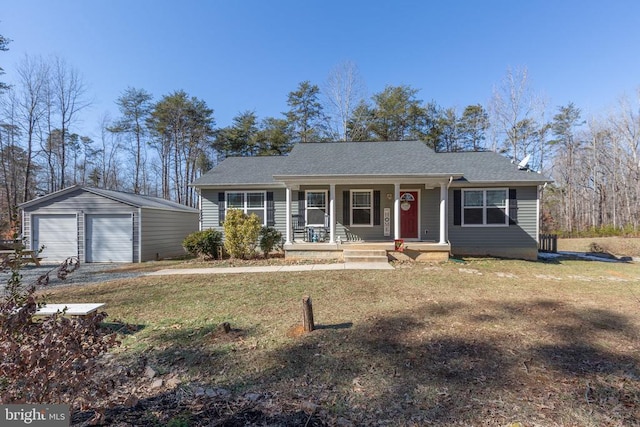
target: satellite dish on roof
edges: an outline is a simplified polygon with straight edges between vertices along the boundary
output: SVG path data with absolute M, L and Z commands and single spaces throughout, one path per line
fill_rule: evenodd
M 525 156 L 525 158 L 520 161 L 518 165 L 518 169 L 521 170 L 529 170 L 529 161 L 531 157 L 531 154 L 529 154 Z

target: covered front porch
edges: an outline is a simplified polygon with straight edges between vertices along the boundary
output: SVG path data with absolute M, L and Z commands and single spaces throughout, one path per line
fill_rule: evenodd
M 435 240 L 440 244 L 447 244 L 447 226 L 448 188 L 454 177 L 450 176 L 446 178 L 432 179 L 417 185 L 405 184 L 400 181 L 391 184 L 364 179 L 362 184 L 353 179 L 348 183 L 338 182 L 322 185 L 312 180 L 297 184 L 285 181 L 285 245 L 294 243 L 294 232 L 303 228 L 306 232 L 303 236 L 314 235 L 316 231 L 322 234 L 322 239 L 315 240 L 303 237 L 303 241 L 322 242 L 331 244 L 354 240 L 394 241 L 400 239 L 422 241 L 421 227 L 425 215 L 434 212 L 422 212 L 421 201 L 426 190 L 434 191 L 439 187 L 439 198 L 437 207 L 430 205 L 428 210 L 436 210 L 439 222 L 437 239 L 430 235 L 428 240 Z M 358 231 L 380 226 L 375 239 L 365 239 L 359 236 Z M 342 190 L 342 218 L 337 218 L 337 186 Z M 347 227 L 343 236 L 337 236 L 336 225 Z M 296 213 L 292 207 L 294 190 L 298 193 Z M 311 221 L 311 212 L 317 216 Z M 393 192 L 382 191 L 390 189 L 392 184 Z M 388 207 L 389 201 L 393 203 L 392 208 Z
M 384 251 L 390 259 L 429 261 L 448 259 L 451 248 L 448 238 L 448 219 L 449 187 L 458 174 L 421 174 L 413 176 L 397 175 L 309 176 L 274 176 L 285 185 L 285 218 L 284 249 L 286 258 L 325 259 L 345 259 L 345 251 L 362 251 L 371 250 Z M 396 247 L 396 242 L 403 242 L 403 248 Z

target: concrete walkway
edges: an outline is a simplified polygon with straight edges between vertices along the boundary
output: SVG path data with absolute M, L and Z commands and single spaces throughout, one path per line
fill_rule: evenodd
M 147 276 L 175 275 L 214 274 L 262 273 L 265 272 L 288 272 L 311 271 L 344 270 L 394 270 L 393 266 L 387 263 L 338 263 L 334 264 L 318 264 L 296 265 L 274 266 L 229 267 L 207 268 L 177 269 L 165 269 L 144 274 Z

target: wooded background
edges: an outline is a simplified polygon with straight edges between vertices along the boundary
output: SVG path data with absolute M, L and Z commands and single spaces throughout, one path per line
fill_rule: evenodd
M 120 114 L 116 117 L 102 117 L 98 139 L 82 135 L 83 114 L 90 105 L 90 96 L 79 71 L 58 56 L 47 59 L 26 56 L 17 69 L 17 85 L 0 84 L 0 233 L 7 234 L 19 203 L 76 184 L 157 196 L 195 207 L 198 199 L 188 184 L 228 156 L 285 155 L 296 142 L 349 141 L 392 141 L 421 140 L 438 152 L 493 150 L 517 162 L 530 155 L 529 168 L 555 180 L 542 190 L 542 231 L 566 234 L 637 235 L 640 204 L 640 113 L 640 91 L 631 98 L 621 98 L 616 109 L 606 116 L 585 118 L 574 103 L 552 108 L 531 89 L 526 69 L 508 69 L 487 104 L 470 105 L 461 110 L 418 98 L 419 89 L 404 85 L 388 85 L 380 93 L 366 94 L 364 80 L 353 62 L 338 64 L 320 85 L 305 80 L 284 96 L 289 109 L 279 117 L 260 117 L 256 111 L 240 112 L 227 127 L 216 127 L 214 111 L 204 100 L 179 90 L 156 98 L 142 88 L 127 87 L 113 97 Z M 0 35 L 0 50 L 7 50 L 10 41 Z

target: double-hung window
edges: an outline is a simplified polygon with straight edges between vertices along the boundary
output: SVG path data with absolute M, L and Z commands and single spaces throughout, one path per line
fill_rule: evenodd
M 226 192 L 226 209 L 236 209 L 241 211 L 248 215 L 255 214 L 257 215 L 263 225 L 266 225 L 266 192 Z
M 467 226 L 509 226 L 508 209 L 508 189 L 469 189 L 467 190 L 462 190 L 462 197 L 463 201 L 462 208 L 462 225 Z
M 373 190 L 351 190 L 351 225 L 356 226 L 373 226 Z
M 305 223 L 310 226 L 325 226 L 327 211 L 327 191 L 306 191 L 306 211 L 305 209 L 306 216 Z

